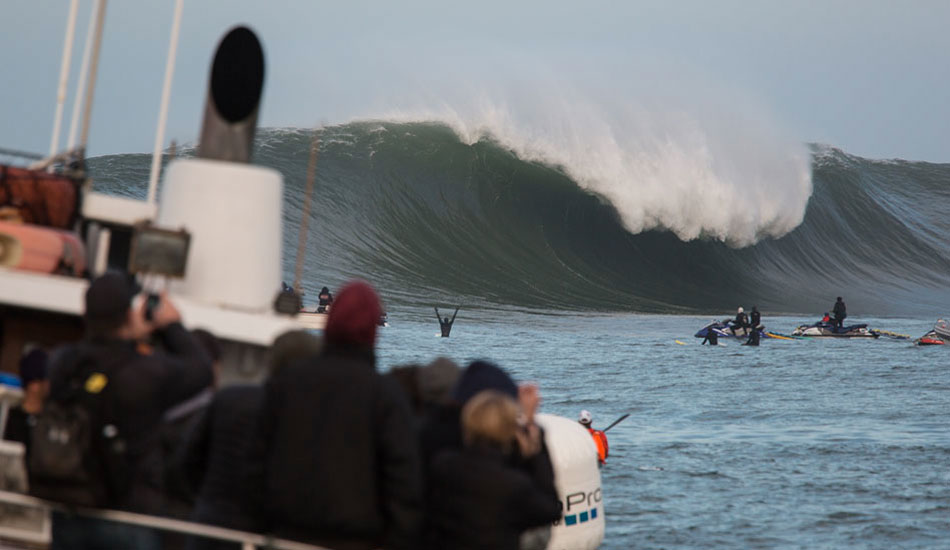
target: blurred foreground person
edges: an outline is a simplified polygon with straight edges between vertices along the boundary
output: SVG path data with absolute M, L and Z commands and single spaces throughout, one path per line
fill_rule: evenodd
M 531 478 L 524 472 L 509 465 L 509 458 L 519 446 L 529 445 L 526 425 L 519 423 L 520 407 L 509 395 L 488 389 L 471 398 L 462 409 L 463 451 L 445 451 L 435 458 L 432 466 L 429 490 L 433 548 L 517 550 L 522 533 L 531 528 L 549 525 L 560 516 L 559 501 L 543 488 L 548 480 Z
M 530 384 L 517 385 L 500 367 L 486 361 L 474 361 L 461 373 L 448 401 L 430 410 L 422 427 L 420 441 L 423 457 L 424 472 L 427 488 L 431 486 L 435 459 L 443 453 L 461 451 L 464 446 L 462 426 L 462 412 L 470 400 L 485 390 L 493 390 L 516 400 L 520 408 L 522 427 L 510 452 L 502 454 L 506 465 L 519 471 L 532 481 L 535 488 L 544 493 L 551 502 L 559 503 L 554 481 L 554 471 L 541 428 L 535 423 L 534 418 L 540 403 L 540 397 L 537 386 Z M 444 547 L 438 539 L 434 519 L 438 512 L 434 499 L 428 500 L 424 541 L 427 547 L 434 550 Z M 533 538 L 544 538 L 548 535 L 542 532 Z M 489 480 L 484 480 L 485 484 L 494 483 Z M 543 530 L 550 530 L 548 525 Z
M 251 455 L 248 486 L 252 493 L 259 493 L 267 529 L 276 536 L 320 545 L 337 550 L 373 549 L 416 549 L 421 515 L 421 495 L 418 450 L 416 446 L 409 406 L 399 387 L 375 371 L 375 347 L 377 324 L 383 309 L 374 290 L 365 282 L 352 282 L 334 299 L 325 330 L 324 350 L 319 357 L 293 362 L 274 373 L 266 385 L 262 412 Z
M 244 485 L 244 476 L 248 468 L 249 436 L 256 428 L 264 393 L 263 385 L 230 385 L 217 392 L 205 414 L 186 436 L 178 461 L 197 496 L 197 501 L 191 519 L 197 522 L 245 531 L 258 532 L 264 528 L 258 516 L 259 512 L 248 505 Z M 271 350 L 270 377 L 290 362 L 318 355 L 321 349 L 321 339 L 305 331 L 291 331 L 281 335 L 275 340 Z M 206 538 L 194 537 L 188 541 L 188 550 L 239 550 L 241 544 Z
M 20 376 L 23 392 L 23 399 L 21 403 L 10 409 L 4 432 L 4 439 L 23 443 L 28 453 L 30 445 L 29 436 L 30 426 L 35 423 L 35 417 L 42 412 L 44 402 L 49 393 L 49 383 L 47 373 L 48 356 L 42 349 L 34 349 L 22 357 L 19 364 Z
M 139 289 L 129 275 L 110 271 L 92 282 L 85 293 L 86 340 L 60 350 L 50 368 L 50 397 L 33 430 L 30 456 L 31 492 L 41 497 L 72 504 L 110 508 L 156 515 L 164 513 L 164 460 L 160 434 L 165 412 L 212 384 L 211 359 L 180 321 L 180 313 L 163 293 L 148 321 L 145 300 L 135 308 L 132 301 Z M 160 547 L 161 535 L 152 529 L 53 512 L 52 549 L 131 548 L 146 550 Z M 63 424 L 60 420 L 81 409 L 87 416 L 88 446 L 79 445 L 80 437 L 66 436 L 75 424 Z M 145 343 L 153 338 L 155 347 Z

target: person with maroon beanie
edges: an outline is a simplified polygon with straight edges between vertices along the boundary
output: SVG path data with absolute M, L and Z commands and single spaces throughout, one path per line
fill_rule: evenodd
M 366 282 L 356 281 L 345 286 L 334 301 L 324 333 L 324 350 L 319 356 L 290 363 L 271 376 L 266 385 L 262 411 L 251 453 L 248 487 L 267 523 L 267 530 L 276 536 L 343 550 L 416 548 L 422 519 L 422 498 L 420 465 L 410 408 L 399 387 L 375 370 L 376 331 L 382 310 L 377 293 Z

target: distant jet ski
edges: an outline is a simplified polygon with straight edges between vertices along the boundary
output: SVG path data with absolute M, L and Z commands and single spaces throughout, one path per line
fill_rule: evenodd
M 792 332 L 792 336 L 811 337 L 838 337 L 851 338 L 853 337 L 876 338 L 880 337 L 880 333 L 875 330 L 867 328 L 867 324 L 857 324 L 836 328 L 831 322 L 827 322 L 822 320 L 809 325 L 802 325 L 798 327 Z
M 706 338 L 710 330 L 714 332 L 720 337 L 739 338 L 746 339 L 752 330 L 749 328 L 739 328 L 733 333 L 732 325 L 727 321 L 722 322 L 716 321 L 707 325 L 698 331 L 694 336 L 698 338 Z M 759 330 L 760 338 L 766 338 L 771 336 L 760 328 Z
M 950 343 L 950 323 L 943 319 L 939 319 L 932 330 L 915 341 L 915 344 L 920 345 L 942 345 Z

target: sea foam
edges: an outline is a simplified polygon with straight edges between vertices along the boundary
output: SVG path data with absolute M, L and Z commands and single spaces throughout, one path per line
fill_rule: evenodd
M 804 144 L 787 137 L 762 109 L 704 97 L 691 102 L 680 99 L 641 100 L 610 94 L 585 94 L 563 89 L 546 89 L 542 92 L 510 90 L 472 93 L 455 100 L 427 101 L 427 106 L 389 109 L 377 118 L 398 122 L 438 121 L 451 127 L 463 142 L 471 144 L 484 139 L 494 140 L 524 159 L 558 166 L 583 188 L 611 201 L 627 229 L 634 234 L 655 228 L 673 231 L 680 239 L 713 238 L 738 247 L 750 245 L 765 237 L 780 237 L 801 224 L 812 189 L 810 153 Z

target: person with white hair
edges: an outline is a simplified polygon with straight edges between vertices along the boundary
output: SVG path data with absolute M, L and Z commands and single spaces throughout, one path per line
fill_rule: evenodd
M 738 336 L 738 331 L 741 329 L 747 329 L 749 325 L 748 318 L 744 311 L 743 307 L 739 306 L 737 310 L 737 314 L 732 326 L 732 331 L 734 335 Z

